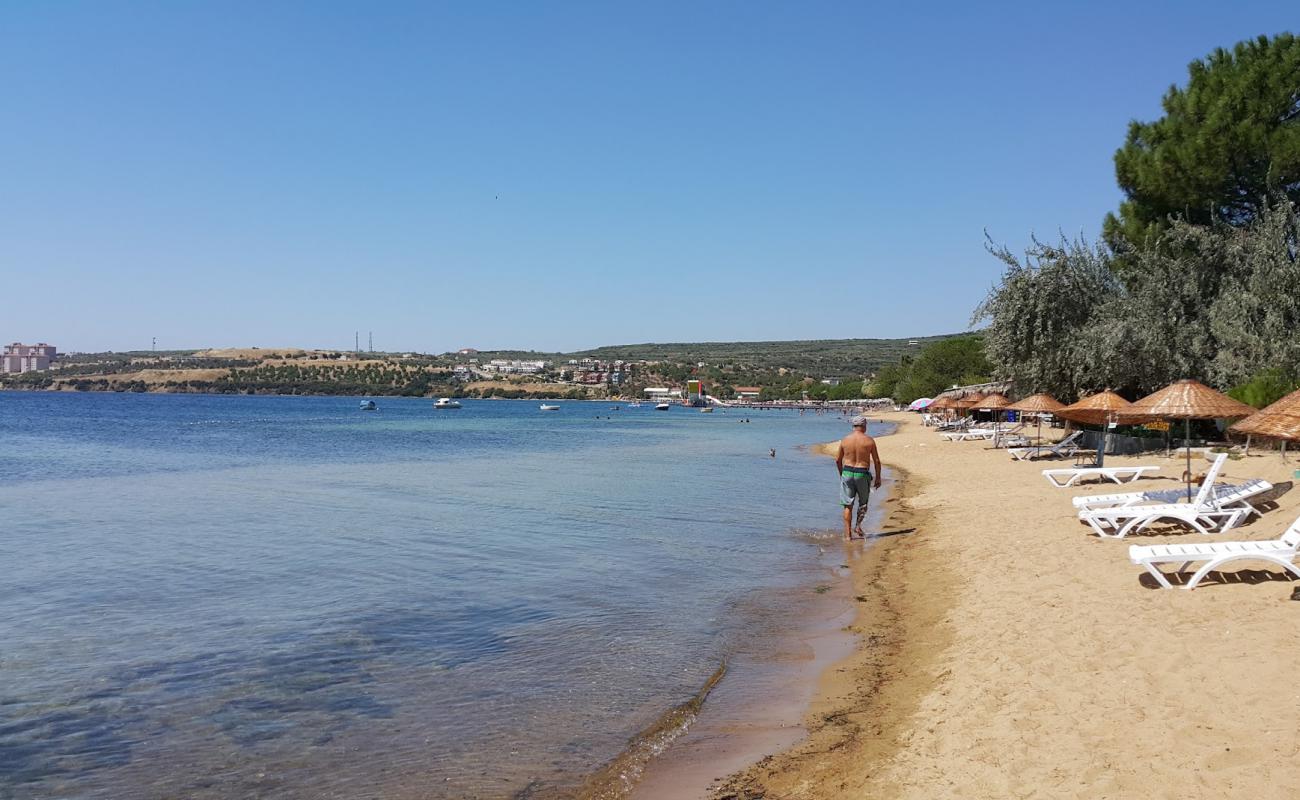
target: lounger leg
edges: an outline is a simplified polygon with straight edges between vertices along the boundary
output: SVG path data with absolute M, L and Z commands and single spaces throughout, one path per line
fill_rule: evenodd
M 1106 538 L 1114 538 L 1116 534 L 1112 531 L 1108 531 L 1103 525 L 1103 518 L 1091 516 L 1084 518 L 1093 529 L 1099 537 Z
M 1269 554 L 1236 553 L 1222 556 L 1210 561 L 1199 570 L 1185 588 L 1189 590 L 1193 589 L 1209 572 L 1222 565 L 1237 560 L 1248 560 L 1265 561 L 1279 565 L 1285 570 L 1300 578 L 1300 568 L 1288 558 Z
M 1147 570 L 1163 588 L 1174 588 L 1168 580 L 1161 570 L 1152 562 L 1144 562 L 1144 565 Z

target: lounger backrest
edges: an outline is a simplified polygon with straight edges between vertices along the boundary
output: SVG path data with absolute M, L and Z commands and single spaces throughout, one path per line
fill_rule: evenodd
M 1050 449 L 1057 450 L 1065 448 L 1073 444 L 1075 439 L 1082 435 L 1083 431 L 1079 430 L 1072 433 L 1067 437 L 1059 442 Z
M 1268 481 L 1256 478 L 1239 485 L 1219 485 L 1214 491 L 1213 501 L 1218 504 L 1228 504 L 1237 502 L 1269 490 L 1273 487 Z
M 1211 500 L 1211 494 L 1213 490 L 1214 484 L 1228 456 L 1226 453 L 1222 453 L 1217 456 L 1209 469 L 1201 486 L 1194 499 L 1196 505 L 1204 505 Z

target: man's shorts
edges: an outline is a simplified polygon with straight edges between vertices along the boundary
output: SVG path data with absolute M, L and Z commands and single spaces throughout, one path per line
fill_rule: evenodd
M 841 473 L 841 504 L 846 507 L 851 506 L 856 498 L 860 507 L 866 507 L 871 491 L 872 473 L 866 468 L 844 466 Z

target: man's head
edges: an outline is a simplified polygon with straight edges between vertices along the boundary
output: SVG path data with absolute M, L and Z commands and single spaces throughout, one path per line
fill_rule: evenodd
M 867 420 L 865 416 L 857 415 L 852 418 L 850 422 L 851 426 L 854 428 L 865 432 L 867 425 Z

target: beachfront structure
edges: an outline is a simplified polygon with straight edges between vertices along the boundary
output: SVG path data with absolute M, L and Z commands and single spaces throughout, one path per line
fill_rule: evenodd
M 739 400 L 755 400 L 759 399 L 761 392 L 761 387 L 743 386 L 734 387 L 735 393 L 735 397 Z
M 0 355 L 0 372 L 7 373 L 21 373 L 48 370 L 52 361 L 57 355 L 57 349 L 53 346 L 46 343 L 41 343 L 34 345 L 27 345 L 15 342 L 4 347 L 3 355 Z
M 662 387 L 647 387 L 643 392 L 652 399 L 666 399 L 672 397 L 681 397 L 681 390 Z
M 544 371 L 549 363 L 545 361 L 493 359 L 481 367 L 482 371 L 503 374 L 534 374 Z

